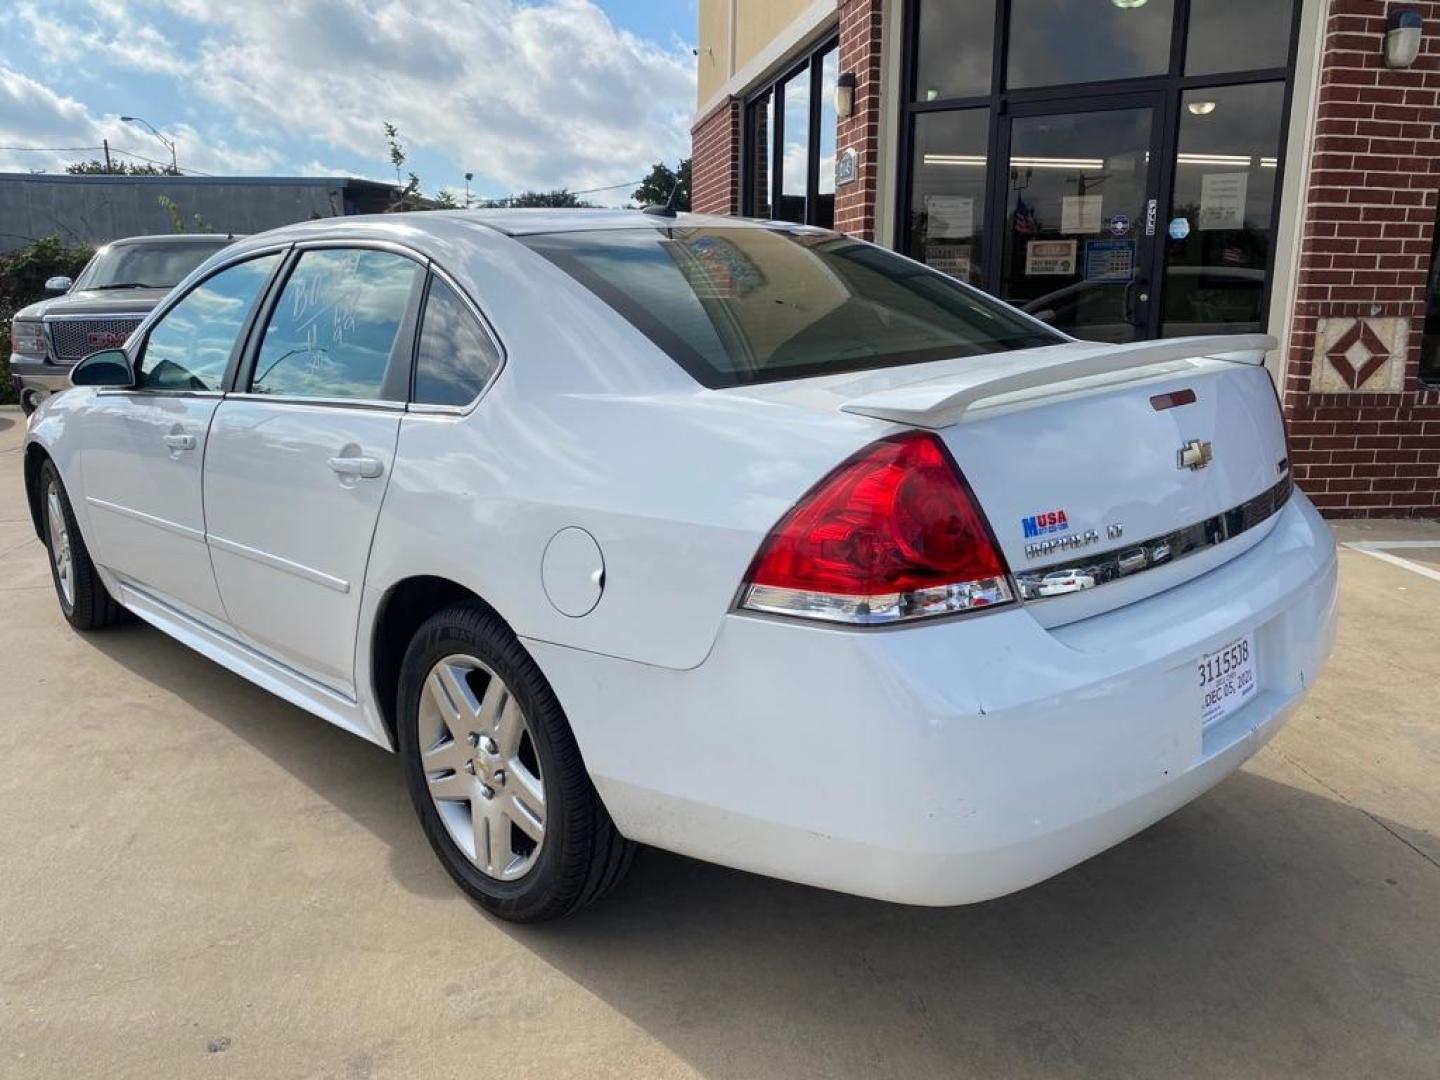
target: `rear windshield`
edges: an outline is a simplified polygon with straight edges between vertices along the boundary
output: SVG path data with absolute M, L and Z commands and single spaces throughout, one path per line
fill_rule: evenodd
M 810 229 L 706 227 L 590 231 L 517 238 L 582 283 L 643 333 L 704 386 L 717 388 L 908 364 L 1054 344 L 1065 339 L 943 275 L 881 249 L 824 231 Z
M 226 237 L 217 237 L 213 242 L 199 241 L 151 242 L 115 245 L 101 250 L 85 269 L 75 287 L 79 291 L 91 289 L 171 288 L 213 254 L 232 242 Z

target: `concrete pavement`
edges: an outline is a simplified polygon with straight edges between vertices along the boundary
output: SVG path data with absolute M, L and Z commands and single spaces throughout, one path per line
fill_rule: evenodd
M 142 625 L 82 637 L 63 623 L 21 498 L 19 413 L 0 413 L 0 1077 L 712 1077 L 1092 1076 L 1097 1077 L 1440 1076 L 1440 583 L 1356 551 L 1342 551 L 1342 622 L 1334 661 L 1290 726 L 1238 775 L 1154 828 L 1058 878 L 1006 899 L 949 911 L 902 908 L 784 884 L 646 850 L 616 893 L 578 918 L 540 928 L 513 929 L 480 915 L 452 886 L 424 844 L 391 757 L 273 698 Z M 1408 525 L 1404 536 L 1440 537 L 1440 528 Z M 1383 539 L 1386 528 L 1366 523 L 1355 538 Z

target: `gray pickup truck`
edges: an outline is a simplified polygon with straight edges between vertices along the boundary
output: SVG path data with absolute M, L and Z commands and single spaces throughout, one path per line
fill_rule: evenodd
M 97 350 L 122 345 L 144 316 L 181 280 L 209 256 L 234 241 L 233 235 L 177 234 L 119 239 L 100 248 L 73 283 L 66 277 L 50 278 L 46 288 L 60 295 L 31 304 L 15 313 L 11 326 L 11 377 L 25 413 L 31 413 L 48 394 L 68 387 L 69 370 L 81 358 Z

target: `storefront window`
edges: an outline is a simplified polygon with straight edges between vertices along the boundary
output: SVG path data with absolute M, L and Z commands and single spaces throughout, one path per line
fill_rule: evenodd
M 1287 64 L 1294 13 L 1294 0 L 1191 0 L 1186 47 L 1185 72 L 1189 75 L 1282 68 Z
M 1440 216 L 1437 216 L 1427 293 L 1427 304 L 1422 343 L 1422 352 L 1419 376 L 1421 382 L 1431 387 L 1440 386 Z
M 1222 332 L 1251 332 L 1263 329 L 1263 312 L 1270 252 L 1284 96 L 1282 82 L 1188 90 L 1182 96 L 1172 209 L 1166 225 L 1165 281 L 1162 335 L 1169 336 Z
M 927 113 L 916 115 L 909 234 L 911 255 L 933 267 L 965 282 L 976 283 L 981 280 L 989 116 L 987 108 L 960 111 Z
M 834 227 L 835 181 L 838 123 L 834 102 L 838 73 L 838 49 L 832 49 L 821 56 L 820 65 L 820 92 L 818 106 L 818 132 L 817 191 L 811 223 L 826 228 Z
M 834 91 L 838 76 L 838 46 L 832 41 L 752 98 L 746 111 L 746 141 L 748 160 L 743 212 L 751 216 L 831 227 L 834 221 L 836 144 L 838 119 L 834 109 Z
M 773 174 L 774 93 L 768 88 L 752 102 L 747 112 L 747 122 L 750 205 L 748 212 L 754 216 L 767 219 L 773 216 L 771 202 L 771 178 Z
M 784 111 L 782 145 L 780 166 L 781 196 L 774 217 L 780 220 L 804 222 L 809 173 L 810 99 L 810 75 L 808 67 L 785 82 L 781 91 Z
M 921 0 L 916 29 L 916 62 L 915 101 L 931 101 L 989 94 L 991 87 L 996 0 Z
M 1125 0 L 1121 3 L 1102 0 L 1011 0 L 1007 81 L 1010 88 L 1046 86 L 1068 83 L 1083 83 L 1164 74 L 1170 65 L 1173 0 Z

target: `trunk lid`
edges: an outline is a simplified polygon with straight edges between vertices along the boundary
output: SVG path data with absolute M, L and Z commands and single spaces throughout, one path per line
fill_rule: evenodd
M 1037 619 L 1049 627 L 1100 613 L 1179 584 L 1239 554 L 1264 536 L 1290 487 L 1283 423 L 1263 357 L 1275 339 L 1248 335 L 1109 345 L 1076 342 L 1057 346 L 865 374 L 864 379 L 784 392 L 796 404 L 837 407 L 845 413 L 937 430 L 960 466 L 990 522 L 1020 591 Z

